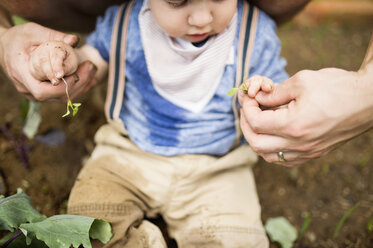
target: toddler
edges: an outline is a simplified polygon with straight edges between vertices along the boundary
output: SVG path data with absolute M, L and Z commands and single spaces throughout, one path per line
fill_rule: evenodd
M 30 65 L 34 77 L 58 84 L 65 75 L 73 74 L 80 62 L 89 59 L 98 67 L 97 79 L 101 80 L 109 72 L 105 112 L 108 123 L 99 129 L 95 137 L 96 147 L 90 158 L 81 171 L 71 192 L 68 204 L 68 213 L 102 218 L 111 222 L 115 235 L 105 247 L 167 247 L 159 229 L 146 219 L 161 215 L 166 222 L 168 234 L 175 239 L 179 247 L 268 247 L 268 241 L 261 222 L 260 209 L 251 167 L 257 161 L 257 157 L 240 133 L 237 98 L 226 95 L 230 88 L 239 86 L 245 74 L 251 78 L 245 82 L 250 97 L 254 97 L 259 90 L 270 92 L 274 87 L 272 80 L 278 84 L 287 78 L 284 59 L 279 57 L 280 44 L 276 34 L 276 25 L 267 15 L 242 0 L 137 0 L 118 6 L 113 6 L 106 11 L 105 16 L 98 19 L 96 29 L 87 39 L 87 44 L 75 50 L 61 42 L 50 42 L 42 44 L 33 52 Z M 94 247 L 99 247 L 103 244 L 94 243 Z

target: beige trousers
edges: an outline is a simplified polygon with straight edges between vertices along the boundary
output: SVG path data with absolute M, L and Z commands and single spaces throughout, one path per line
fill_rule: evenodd
M 85 215 L 108 220 L 111 224 L 115 234 L 113 238 L 105 247 L 129 247 L 133 248 L 152 247 L 167 247 L 160 231 L 156 226 L 143 218 L 154 217 L 160 213 L 166 222 L 169 236 L 175 239 L 179 248 L 207 247 L 258 248 L 264 248 L 269 246 L 267 238 L 261 222 L 260 209 L 251 167 L 257 160 L 255 153 L 247 146 L 242 146 L 222 157 L 203 155 L 183 155 L 171 157 L 160 156 L 142 151 L 126 137 L 119 134 L 110 125 L 104 125 L 97 133 L 95 138 L 97 145 L 91 157 L 79 174 L 71 193 L 68 205 L 68 213 Z M 102 247 L 101 243 L 98 241 L 93 243 L 93 247 Z

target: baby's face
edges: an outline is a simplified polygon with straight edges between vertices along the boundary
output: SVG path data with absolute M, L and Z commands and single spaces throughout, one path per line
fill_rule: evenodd
M 150 2 L 152 13 L 159 27 L 170 36 L 176 38 L 180 38 L 192 42 L 198 42 L 203 40 L 210 36 L 222 32 L 229 24 L 233 17 L 236 10 L 237 0 L 150 0 Z

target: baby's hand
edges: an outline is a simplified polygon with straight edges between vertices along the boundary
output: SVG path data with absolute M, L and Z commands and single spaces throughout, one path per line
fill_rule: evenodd
M 252 98 L 254 98 L 259 91 L 263 91 L 267 93 L 269 93 L 273 90 L 274 86 L 274 84 L 272 80 L 266 77 L 256 75 L 252 77 L 245 80 L 244 84 L 246 87 L 248 96 Z
M 41 81 L 48 80 L 54 85 L 58 85 L 63 77 L 72 74 L 77 70 L 78 66 L 78 58 L 73 48 L 63 42 L 57 41 L 50 41 L 43 43 L 39 46 L 31 53 L 30 65 L 30 69 L 32 76 Z

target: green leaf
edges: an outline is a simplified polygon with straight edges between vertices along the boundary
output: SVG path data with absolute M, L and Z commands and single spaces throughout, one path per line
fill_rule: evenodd
M 239 88 L 232 88 L 228 91 L 227 95 L 233 97 L 239 90 Z
M 26 99 L 22 99 L 22 100 L 19 107 L 20 111 L 20 121 L 21 125 L 24 125 L 26 121 L 27 113 L 28 113 L 30 100 Z
M 16 25 L 23 24 L 29 22 L 28 20 L 18 16 L 14 15 L 12 16 L 12 20 L 15 26 Z
M 371 218 L 368 222 L 367 226 L 367 230 L 368 232 L 372 232 L 373 230 L 373 218 Z
M 38 130 L 42 118 L 41 116 L 40 103 L 35 101 L 30 101 L 28 110 L 23 129 L 23 133 L 30 139 L 33 139 Z
M 26 237 L 27 244 L 29 244 L 33 238 L 44 241 L 49 248 L 68 248 L 72 246 L 77 248 L 80 244 L 87 248 L 91 248 L 90 237 L 97 239 L 106 244 L 111 238 L 113 234 L 109 223 L 102 220 L 84 216 L 72 215 L 55 215 L 37 223 L 22 224 L 20 228 Z
M 30 197 L 21 190 L 19 188 L 17 194 L 4 198 L 0 199 L 0 227 L 4 230 L 14 231 L 14 229 L 18 229 L 22 223 L 31 222 L 29 223 L 41 221 L 46 218 L 45 216 L 40 214 L 30 203 Z
M 301 228 L 298 236 L 298 239 L 301 239 L 303 235 L 307 229 L 311 221 L 310 217 L 310 213 L 308 212 L 307 211 Z
M 78 110 L 81 105 L 81 103 L 73 103 L 72 106 L 73 112 L 73 116 L 75 116 L 77 114 Z
M 67 105 L 67 109 L 66 113 L 61 117 L 65 117 L 69 115 L 70 113 L 70 107 L 73 112 L 72 115 L 74 116 L 76 115 L 78 111 L 80 106 L 81 106 L 81 103 L 72 103 L 71 100 L 68 100 Z
M 107 222 L 103 220 L 99 219 L 95 219 L 93 223 L 89 232 L 89 234 L 91 238 L 100 240 L 101 242 L 105 244 L 108 242 L 109 242 L 113 235 L 110 224 Z
M 339 232 L 345 221 L 359 205 L 361 203 L 359 202 L 357 203 L 345 213 L 343 217 L 339 220 L 337 225 L 335 229 L 333 234 L 333 238 L 336 238 L 338 236 Z
M 0 247 L 4 246 L 4 244 L 6 248 L 48 248 L 45 243 L 41 241 L 36 239 L 32 240 L 32 243 L 29 245 L 26 244 L 26 238 L 21 231 L 21 235 L 20 235 L 11 241 L 9 240 L 11 239 L 16 236 L 16 235 L 18 232 L 17 230 L 16 232 L 10 233 L 4 236 L 0 241 Z
M 290 224 L 286 218 L 282 217 L 278 217 L 274 218 L 269 218 L 266 223 L 265 225 L 265 229 L 270 238 L 272 242 L 278 242 L 281 246 L 283 248 L 291 248 L 297 238 L 297 230 Z

